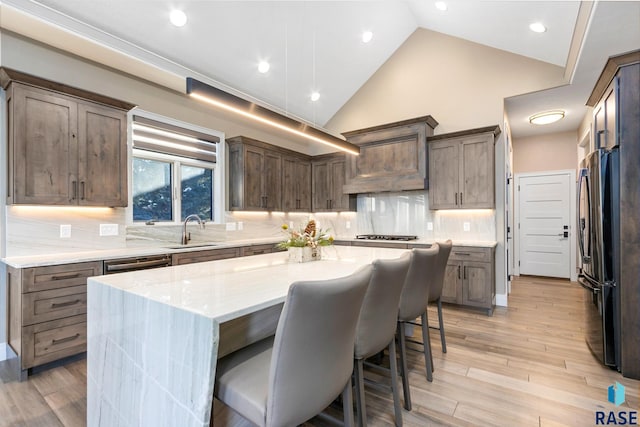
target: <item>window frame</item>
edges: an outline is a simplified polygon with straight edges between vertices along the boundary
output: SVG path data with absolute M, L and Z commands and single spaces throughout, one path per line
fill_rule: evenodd
M 224 223 L 226 174 L 224 169 L 225 159 L 225 145 L 224 133 L 190 124 L 135 108 L 129 112 L 128 129 L 128 152 L 129 156 L 128 169 L 129 185 L 128 206 L 126 210 L 126 223 L 130 226 L 145 226 L 145 221 L 133 221 L 133 158 L 139 158 L 166 162 L 171 164 L 172 169 L 171 178 L 171 186 L 173 221 L 154 221 L 154 225 L 161 225 L 173 226 L 182 224 L 181 211 L 182 196 L 181 191 L 181 165 L 199 167 L 212 170 L 212 197 L 213 207 L 211 220 L 207 219 L 208 223 Z M 133 115 L 145 117 L 172 125 L 205 133 L 219 138 L 220 142 L 216 144 L 216 162 L 209 162 L 173 155 L 133 148 Z

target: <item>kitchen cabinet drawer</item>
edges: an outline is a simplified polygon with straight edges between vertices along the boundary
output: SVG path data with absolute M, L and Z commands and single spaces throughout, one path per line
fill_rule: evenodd
M 91 262 L 40 267 L 30 268 L 24 269 L 22 273 L 22 292 L 24 293 L 69 287 L 74 286 L 86 285 L 86 278 L 102 274 L 102 261 Z
M 23 295 L 22 314 L 22 321 L 24 326 L 73 316 L 86 313 L 87 301 L 86 285 L 78 286 L 30 293 Z
M 449 258 L 450 260 L 469 261 L 479 261 L 490 262 L 492 257 L 492 248 L 477 248 L 457 247 L 453 247 Z
M 266 254 L 274 252 L 275 244 L 264 244 L 262 245 L 256 245 L 248 246 L 240 248 L 241 252 L 241 256 L 246 256 Z
M 223 248 L 221 249 L 216 249 L 183 253 L 175 254 L 172 255 L 172 265 L 179 265 L 225 259 L 234 258 L 240 256 L 240 248 Z
M 87 328 L 86 315 L 80 315 L 59 320 L 41 323 L 34 325 L 23 327 L 22 332 L 22 369 L 26 369 L 86 351 L 87 335 Z

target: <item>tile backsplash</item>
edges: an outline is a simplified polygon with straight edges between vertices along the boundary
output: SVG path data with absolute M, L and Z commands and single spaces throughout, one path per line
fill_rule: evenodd
M 420 238 L 439 240 L 447 239 L 489 241 L 496 240 L 495 210 L 486 209 L 468 210 L 429 210 L 428 191 L 408 191 L 393 193 L 378 193 L 357 195 L 357 228 L 359 234 L 385 234 L 416 235 Z M 464 229 L 467 224 L 468 231 Z
M 447 239 L 473 241 L 496 240 L 495 210 L 429 210 L 427 191 L 406 191 L 395 193 L 358 194 L 357 203 L 357 212 L 329 213 L 227 212 L 225 216 L 226 224 L 207 224 L 203 231 L 193 221 L 188 227 L 193 243 L 231 241 L 258 238 L 279 238 L 284 236 L 280 228 L 282 224 L 301 226 L 312 216 L 322 228 L 331 230 L 331 234 L 339 238 L 353 238 L 357 234 L 407 234 L 434 240 Z M 126 208 L 83 208 L 7 206 L 7 256 L 35 255 L 88 250 L 179 244 L 183 227 L 177 225 L 126 225 Z M 100 224 L 118 224 L 118 236 L 99 236 Z M 71 237 L 60 238 L 60 225 L 71 225 Z

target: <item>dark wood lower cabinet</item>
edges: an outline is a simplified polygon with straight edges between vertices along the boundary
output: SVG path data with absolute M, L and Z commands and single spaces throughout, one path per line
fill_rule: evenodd
M 445 274 L 442 297 L 443 302 L 485 309 L 489 315 L 493 313 L 495 294 L 495 277 L 494 248 L 458 247 L 454 247 L 451 252 Z
M 86 351 L 87 334 L 86 325 L 87 298 L 86 293 L 88 277 L 101 275 L 103 271 L 102 261 L 88 262 L 27 268 L 21 269 L 8 266 L 5 279 L 8 293 L 8 344 L 19 359 L 19 374 L 22 379 L 26 378 L 28 369 Z

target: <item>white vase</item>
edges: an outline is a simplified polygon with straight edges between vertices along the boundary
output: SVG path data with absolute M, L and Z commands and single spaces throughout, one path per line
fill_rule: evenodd
M 304 262 L 320 260 L 321 258 L 321 248 L 319 247 L 314 248 L 307 246 L 303 247 L 292 247 L 288 248 L 289 260 L 291 262 L 296 262 L 300 263 Z

